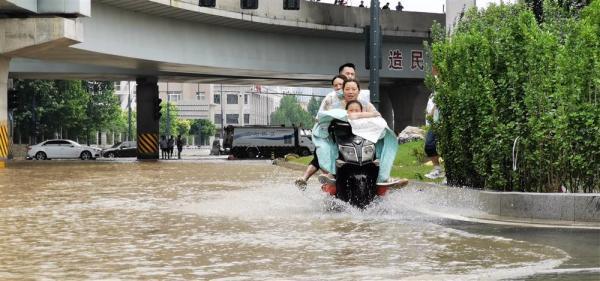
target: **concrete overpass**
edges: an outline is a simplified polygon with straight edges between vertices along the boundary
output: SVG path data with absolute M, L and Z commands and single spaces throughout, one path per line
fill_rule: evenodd
M 326 86 L 339 65 L 346 62 L 356 62 L 359 77 L 366 82 L 369 73 L 364 67 L 364 44 L 363 28 L 369 24 L 369 8 L 345 7 L 302 1 L 300 11 L 283 10 L 281 0 L 260 0 L 258 10 L 241 10 L 237 0 L 218 0 L 215 8 L 198 7 L 197 0 L 65 0 L 49 2 L 42 0 L 0 0 L 0 82 L 0 107 L 2 119 L 6 114 L 6 73 L 13 78 L 123 80 L 147 77 L 153 80 L 238 84 L 274 84 L 296 86 Z M 426 94 L 422 81 L 424 74 L 422 41 L 429 39 L 429 29 L 433 21 L 445 23 L 445 14 L 382 11 L 381 20 L 383 35 L 383 68 L 381 72 L 381 112 L 397 129 L 422 117 L 421 106 L 415 111 L 414 104 L 425 104 Z M 138 105 L 144 106 L 144 101 L 138 101 Z

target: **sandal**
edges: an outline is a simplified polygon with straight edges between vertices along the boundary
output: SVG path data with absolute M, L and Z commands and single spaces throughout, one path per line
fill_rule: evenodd
M 301 190 L 305 190 L 307 185 L 307 181 L 305 180 L 301 177 L 295 180 L 295 185 Z

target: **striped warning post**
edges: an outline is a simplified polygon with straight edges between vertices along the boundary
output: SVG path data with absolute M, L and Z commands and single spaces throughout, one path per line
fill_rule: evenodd
M 139 135 L 138 140 L 138 154 L 146 156 L 153 156 L 154 158 L 158 158 L 158 134 L 154 133 L 143 133 Z
M 0 122 L 0 158 L 2 158 L 7 159 L 9 155 L 10 149 L 10 145 L 8 131 L 8 127 L 6 122 Z

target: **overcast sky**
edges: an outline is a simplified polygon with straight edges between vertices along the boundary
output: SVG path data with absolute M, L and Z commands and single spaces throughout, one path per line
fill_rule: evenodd
M 403 6 L 405 11 L 417 11 L 424 12 L 443 13 L 446 0 L 400 0 Z M 491 3 L 500 3 L 502 0 L 476 0 L 477 6 L 481 8 L 487 7 Z M 394 9 L 397 4 L 398 0 L 379 0 L 381 6 L 388 2 L 390 3 L 390 8 Z M 360 4 L 360 0 L 348 0 L 349 5 L 353 6 L 357 6 Z M 371 1 L 369 0 L 364 0 L 365 5 L 368 7 Z M 321 0 L 322 2 L 329 3 L 333 3 L 333 0 Z M 504 0 L 505 3 L 510 2 L 514 2 L 517 0 Z

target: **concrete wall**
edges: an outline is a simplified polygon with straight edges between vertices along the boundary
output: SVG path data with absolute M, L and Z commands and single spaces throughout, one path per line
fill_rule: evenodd
M 320 25 L 353 27 L 360 29 L 370 24 L 370 9 L 357 7 L 333 5 L 325 3 L 313 2 L 300 0 L 300 10 L 284 10 L 283 5 L 281 0 L 260 0 L 258 9 L 254 10 L 241 10 L 239 0 L 216 0 L 216 9 L 248 14 L 255 16 L 273 19 L 285 20 L 295 22 L 303 22 Z M 415 12 L 398 12 L 394 10 L 381 10 L 380 22 L 384 35 L 388 34 L 390 35 L 400 31 L 407 31 L 415 34 L 413 36 L 422 36 L 427 37 L 432 21 L 437 21 L 444 25 L 444 14 L 439 14 Z M 181 0 L 177 1 L 197 5 L 198 0 Z
M 406 126 L 421 126 L 425 124 L 425 110 L 427 102 L 427 99 L 430 93 L 424 85 L 423 80 L 417 79 L 405 79 L 401 80 L 397 80 L 392 84 L 382 85 L 381 92 L 386 94 L 382 94 L 382 105 L 384 102 L 383 97 L 388 96 L 390 104 L 393 108 L 393 119 L 388 119 L 390 116 L 383 115 L 385 116 L 389 126 L 397 133 L 401 132 Z M 386 110 L 383 106 L 380 106 L 383 114 Z M 393 120 L 393 125 L 388 121 Z
M 0 0 L 0 10 L 23 13 L 40 14 L 66 14 L 80 16 L 89 16 L 91 11 L 91 0 Z
M 210 67 L 216 69 L 211 73 L 216 75 L 227 74 L 231 75 L 231 71 L 222 69 L 232 69 L 241 74 L 252 75 L 261 75 L 260 71 L 282 75 L 290 74 L 325 75 L 334 75 L 338 66 L 346 62 L 356 62 L 361 77 L 367 77 L 368 73 L 364 66 L 364 43 L 362 38 L 342 38 L 307 36 L 290 33 L 272 33 L 255 30 L 240 29 L 144 14 L 94 2 L 92 7 L 93 17 L 82 19 L 85 29 L 84 42 L 72 47 L 90 52 L 144 60 L 148 62 L 143 65 L 147 68 L 161 68 L 161 63 L 184 65 L 190 65 L 189 72 L 193 72 Z M 422 43 L 383 42 L 384 66 L 381 72 L 382 77 L 403 78 L 423 78 L 423 71 L 409 69 L 411 50 L 423 50 Z M 387 55 L 393 48 L 403 51 L 405 67 L 403 70 L 388 70 Z M 95 60 L 90 56 L 90 61 L 128 67 L 140 67 L 140 64 L 130 65 L 125 61 Z M 165 71 L 186 71 L 185 67 L 171 68 L 163 67 Z

